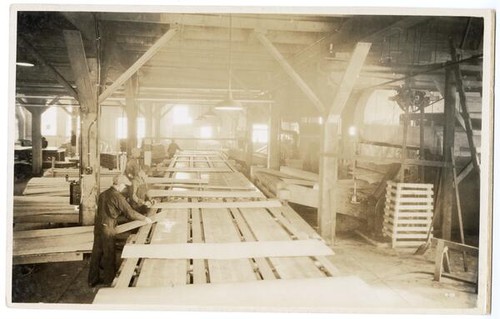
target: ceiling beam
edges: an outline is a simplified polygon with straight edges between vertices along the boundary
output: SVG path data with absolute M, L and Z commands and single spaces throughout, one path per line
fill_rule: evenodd
M 123 84 L 134 74 L 147 62 L 157 53 L 159 49 L 167 43 L 174 37 L 177 32 L 177 28 L 172 28 L 168 31 L 150 48 L 128 69 L 110 86 L 106 88 L 104 92 L 100 94 L 99 99 L 99 103 L 103 102 L 107 98 L 119 87 Z
M 94 17 L 91 12 L 72 12 L 66 11 L 68 12 L 60 12 L 67 20 L 77 28 L 86 39 L 92 42 L 96 42 L 97 38 L 95 26 L 96 21 Z
M 277 61 L 285 71 L 288 75 L 299 87 L 310 100 L 316 108 L 320 113 L 320 114 L 324 114 L 325 110 L 325 107 L 321 101 L 314 92 L 308 85 L 301 77 L 286 60 L 283 55 L 279 52 L 263 33 L 259 32 L 255 32 L 256 36 L 260 42 Z
M 18 38 L 22 46 L 27 49 L 34 58 L 48 69 L 60 84 L 66 89 L 68 93 L 76 99 L 78 99 L 78 93 L 68 81 L 61 75 L 59 71 L 55 68 L 41 55 L 38 52 L 22 35 L 18 35 Z
M 80 31 L 70 30 L 64 30 L 63 33 L 65 39 L 69 57 L 73 71 L 78 91 L 80 105 L 84 105 L 89 108 L 93 109 L 96 105 L 95 101 L 96 91 L 95 83 L 92 79 L 86 57 Z M 95 112 L 95 110 L 90 110 L 91 112 Z
M 224 13 L 206 14 L 189 14 L 167 13 L 123 13 L 103 12 L 99 14 L 99 19 L 109 21 L 122 21 L 152 23 L 171 24 L 210 27 L 219 27 L 228 28 L 231 15 L 231 20 L 232 28 L 273 30 L 288 31 L 317 32 L 330 32 L 336 29 L 340 24 L 333 18 L 329 18 L 333 21 L 326 21 L 314 20 L 309 16 L 300 16 L 294 15 L 280 16 L 250 15 L 241 15 Z

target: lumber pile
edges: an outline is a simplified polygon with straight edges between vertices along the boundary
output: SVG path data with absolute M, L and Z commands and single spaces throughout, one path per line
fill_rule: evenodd
M 24 264 L 41 263 L 67 261 L 83 260 L 83 254 L 91 251 L 93 242 L 93 226 L 83 226 L 81 227 L 72 227 L 48 229 L 37 230 L 17 231 L 13 232 L 13 264 Z
M 28 182 L 24 191 L 22 195 L 29 196 L 35 195 L 38 196 L 58 196 L 69 197 L 69 183 L 65 177 L 34 177 Z M 101 176 L 100 183 L 100 190 L 102 191 L 108 188 L 112 185 L 112 176 L 105 176 Z
M 78 206 L 70 205 L 69 201 L 69 197 L 40 195 L 36 196 L 14 196 L 14 201 L 13 220 L 14 224 L 25 223 L 38 223 L 42 224 L 47 223 L 79 223 L 79 217 Z

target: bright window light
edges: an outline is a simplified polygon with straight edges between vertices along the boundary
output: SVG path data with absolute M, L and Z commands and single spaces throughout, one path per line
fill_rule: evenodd
M 57 134 L 57 107 L 50 107 L 49 109 L 45 111 L 42 115 L 41 120 L 42 125 L 41 132 L 43 136 L 56 136 Z
M 124 139 L 128 137 L 128 131 L 127 118 L 125 117 L 120 117 L 116 119 L 115 129 L 116 127 L 116 137 L 119 139 Z M 137 119 L 137 139 L 141 139 L 145 137 L 145 131 L 146 126 L 145 119 L 144 117 L 140 117 L 138 118 Z
M 254 124 L 252 127 L 252 141 L 255 143 L 267 143 L 268 141 L 268 125 L 262 124 Z
M 204 126 L 200 127 L 200 137 L 203 138 L 211 138 L 213 134 L 213 128 L 210 126 Z
M 173 110 L 173 123 L 179 125 L 188 124 L 192 124 L 192 119 L 189 114 L 189 111 L 188 106 L 184 105 L 176 105 Z

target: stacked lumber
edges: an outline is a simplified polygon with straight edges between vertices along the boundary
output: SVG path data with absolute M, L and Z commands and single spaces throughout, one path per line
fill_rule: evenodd
M 40 195 L 41 196 L 14 196 L 13 224 L 24 223 L 79 223 L 79 217 L 78 206 L 70 205 L 69 201 L 69 197 Z
M 13 234 L 13 264 L 24 264 L 41 263 L 67 261 L 83 260 L 83 253 L 87 253 L 91 251 L 93 242 L 93 226 L 83 226 L 81 227 L 72 227 L 22 231 L 15 231 Z
M 421 183 L 397 183 L 392 181 L 388 181 L 386 191 L 386 200 L 384 213 L 383 234 L 392 239 L 392 247 L 416 247 L 426 242 L 427 235 L 432 223 L 433 215 L 433 185 Z
M 52 169 L 47 169 L 44 173 L 43 177 L 64 177 L 69 176 L 67 177 L 74 180 L 80 176 L 79 168 L 54 168 L 56 169 L 50 168 Z M 104 170 L 100 170 L 100 176 L 103 177 L 111 177 L 120 173 L 120 171 L 116 169 L 112 170 L 106 169 L 102 169 Z
M 30 179 L 25 188 L 23 195 L 28 196 L 36 195 L 37 196 L 58 196 L 69 197 L 69 183 L 65 177 L 36 177 Z M 107 176 L 105 175 L 100 177 L 100 188 L 101 192 L 108 188 L 112 185 L 112 176 Z
M 312 207 L 318 207 L 319 195 L 318 181 L 319 177 L 317 174 L 291 167 L 281 166 L 280 171 L 269 169 L 252 167 L 252 177 L 257 186 L 268 196 L 273 197 L 277 197 L 283 200 L 302 205 Z

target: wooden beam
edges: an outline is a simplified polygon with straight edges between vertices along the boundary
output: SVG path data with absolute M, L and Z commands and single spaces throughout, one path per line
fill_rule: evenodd
M 445 96 L 445 104 L 444 108 L 445 116 L 445 124 L 443 136 L 443 152 L 444 162 L 450 165 L 452 161 L 451 157 L 455 155 L 450 152 L 454 148 L 455 138 L 456 99 L 456 81 L 453 69 L 451 67 L 446 69 Z M 442 186 L 441 215 L 441 230 L 442 232 L 441 237 L 446 240 L 451 240 L 453 204 L 454 202 L 453 183 L 453 171 L 451 165 L 445 168 L 444 167 L 442 183 L 441 188 Z
M 292 80 L 294 81 L 313 104 L 319 112 L 320 114 L 324 114 L 325 108 L 322 102 L 308 85 L 301 77 L 286 60 L 285 58 L 263 33 L 256 31 L 255 34 L 257 38 L 260 42 L 276 60 Z
M 339 143 L 341 114 L 348 101 L 365 59 L 371 46 L 371 43 L 358 43 L 355 48 L 345 72 L 341 83 L 334 98 L 333 102 L 327 113 L 327 117 L 322 128 L 322 137 L 320 147 L 320 153 L 339 153 Z M 320 192 L 318 210 L 318 223 L 320 235 L 328 242 L 333 244 L 335 240 L 335 234 L 337 207 L 335 190 L 338 177 L 338 159 L 324 156 L 320 156 L 319 177 L 319 182 Z
M 277 17 L 262 15 L 258 17 L 233 15 L 231 17 L 232 28 L 237 29 L 253 29 L 257 27 L 268 30 L 287 31 L 320 32 L 331 32 L 339 28 L 339 22 L 315 20 L 310 16 L 302 16 L 298 18 L 296 15 L 291 15 L 285 16 L 281 14 Z M 109 21 L 120 21 L 167 24 L 173 25 L 177 24 L 191 26 L 228 28 L 229 24 L 229 14 L 200 14 L 178 13 L 120 13 L 104 12 L 99 14 L 99 19 Z
M 61 14 L 72 24 L 77 28 L 86 39 L 92 42 L 96 41 L 97 37 L 95 27 L 96 20 L 91 12 L 80 12 L 62 11 Z
M 43 113 L 47 108 L 45 107 L 34 107 L 24 106 L 32 115 L 31 119 L 31 123 L 32 155 L 32 172 L 33 176 L 40 176 L 42 172 L 43 161 L 42 150 L 42 145 L 41 122 L 41 117 Z
M 361 42 L 356 45 L 356 46 L 352 55 L 349 63 L 340 82 L 341 83 L 337 90 L 337 92 L 331 106 L 328 113 L 336 115 L 341 114 L 349 98 L 354 87 L 354 85 L 357 80 L 362 67 L 365 60 L 371 47 L 371 43 Z
M 269 134 L 268 153 L 267 168 L 274 169 L 278 169 L 280 160 L 280 142 L 281 122 L 281 118 L 280 109 L 278 105 L 269 104 L 269 114 L 270 112 L 269 121 Z
M 473 165 L 472 161 L 466 165 L 458 175 L 457 178 L 457 184 L 460 184 L 474 169 L 474 165 Z
M 80 165 L 82 174 L 80 180 L 82 190 L 80 210 L 80 222 L 84 225 L 93 225 L 99 191 L 100 175 L 99 171 L 100 165 L 99 138 L 98 139 L 99 125 L 98 108 L 96 88 L 96 83 L 91 74 L 90 68 L 86 57 L 82 39 L 79 31 L 65 30 L 63 32 L 70 62 L 74 74 L 78 92 L 78 100 L 80 104 L 81 138 L 81 144 Z
M 137 128 L 138 106 L 139 106 L 135 98 L 138 90 L 138 78 L 136 74 L 133 74 L 126 83 L 125 87 L 126 103 L 125 107 L 127 116 L 127 153 L 130 157 L 133 149 L 137 148 L 138 143 L 137 138 Z
M 172 28 L 164 34 L 161 38 L 156 41 L 154 45 L 150 48 L 128 69 L 110 86 L 106 90 L 100 94 L 99 98 L 99 102 L 103 102 L 105 100 L 115 92 L 115 90 L 123 84 L 134 74 L 147 62 L 167 43 L 174 37 L 177 32 L 177 28 Z
M 26 48 L 35 59 L 43 65 L 53 74 L 56 79 L 66 90 L 71 96 L 78 100 L 78 93 L 73 87 L 61 74 L 58 70 L 54 67 L 41 55 L 38 52 L 29 42 L 29 41 L 22 36 L 23 35 L 18 35 L 18 39 L 19 39 L 22 46 Z

